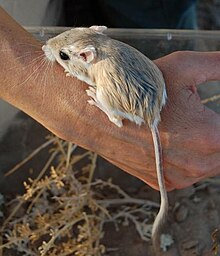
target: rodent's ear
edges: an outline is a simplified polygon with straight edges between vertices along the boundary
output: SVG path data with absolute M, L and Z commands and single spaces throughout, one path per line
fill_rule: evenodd
M 103 33 L 106 29 L 107 31 L 107 27 L 105 26 L 91 26 L 90 29 L 91 29 L 98 33 Z
M 87 63 L 89 63 L 93 62 L 96 57 L 96 52 L 95 48 L 91 45 L 89 46 L 88 46 L 80 51 L 79 53 L 79 57 L 84 61 Z

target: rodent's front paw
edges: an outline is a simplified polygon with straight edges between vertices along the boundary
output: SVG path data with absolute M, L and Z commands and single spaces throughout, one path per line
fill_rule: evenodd
M 91 97 L 96 101 L 97 101 L 96 93 L 96 89 L 94 87 L 90 86 L 89 89 L 86 90 L 87 95 Z
M 92 99 L 91 99 L 87 101 L 90 105 L 97 106 L 98 108 L 97 103 L 97 102 Z

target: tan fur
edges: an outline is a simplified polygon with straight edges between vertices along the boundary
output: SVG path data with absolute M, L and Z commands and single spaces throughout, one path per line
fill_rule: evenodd
M 65 32 L 49 40 L 43 49 L 49 58 L 52 54 L 55 58 L 64 68 L 66 72 L 91 85 L 86 93 L 91 97 L 89 103 L 98 107 L 106 114 L 111 121 L 119 127 L 123 126 L 122 121 L 125 118 L 139 125 L 143 123 L 148 124 L 152 132 L 155 149 L 156 163 L 159 186 L 161 194 L 161 208 L 153 227 L 153 239 L 155 250 L 160 244 L 160 232 L 165 218 L 168 211 L 168 204 L 166 188 L 165 189 L 162 165 L 162 158 L 160 140 L 157 125 L 160 120 L 160 112 L 166 101 L 166 94 L 165 83 L 162 74 L 155 64 L 133 47 L 116 40 L 110 38 L 102 33 L 107 28 L 103 26 L 94 26 L 90 28 L 76 28 Z M 69 56 L 69 60 L 62 60 L 58 53 L 62 51 Z M 87 59 L 86 54 L 90 57 Z

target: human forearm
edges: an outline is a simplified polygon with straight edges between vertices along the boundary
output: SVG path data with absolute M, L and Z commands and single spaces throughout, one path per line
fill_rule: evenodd
M 133 174 L 144 179 L 145 173 L 141 174 L 147 162 L 147 158 L 153 161 L 153 152 L 150 133 L 146 135 L 146 127 L 138 128 L 127 121 L 123 129 L 119 129 L 110 123 L 104 114 L 99 111 L 95 108 L 87 104 L 88 97 L 85 92 L 87 86 L 76 79 L 67 77 L 66 78 L 62 68 L 55 64 L 46 70 L 42 63 L 44 58 L 39 56 L 44 53 L 41 50 L 41 45 L 1 10 L 0 31 L 1 44 L 4 44 L 4 50 L 0 65 L 2 72 L 2 76 L 0 76 L 1 97 L 15 106 L 27 113 L 57 135 L 63 138 L 71 141 L 88 149 L 93 150 L 114 161 L 117 159 L 117 164 L 129 171 L 133 170 Z M 139 151 L 138 156 L 135 160 L 136 161 L 135 168 L 129 161 L 133 162 L 133 153 Z M 127 159 L 126 164 L 123 159 Z
M 18 85 L 23 76 L 25 76 L 25 73 L 29 71 L 28 65 L 33 57 L 31 56 L 31 52 L 35 53 L 36 50 L 41 48 L 40 47 L 39 43 L 27 32 L 19 25 L 0 7 L 0 34 L 1 56 L 0 67 L 1 71 L 0 82 L 0 97 L 7 100 L 8 98 L 12 100 L 16 97 L 13 92 L 17 90 Z M 25 71 L 25 65 L 27 68 Z
M 0 82 L 0 97 L 31 115 L 36 119 L 43 122 L 54 113 L 54 119 L 61 121 L 56 115 L 63 106 L 63 91 L 65 91 L 66 99 L 65 97 L 66 103 L 70 97 L 73 102 L 81 96 L 78 87 L 82 88 L 82 84 L 77 80 L 66 78 L 62 70 L 56 64 L 45 71 L 46 63 L 44 66 L 44 55 L 41 49 L 41 44 L 28 33 L 0 8 L 0 32 L 1 56 L 0 67 L 1 71 Z M 79 105 L 75 105 L 75 111 L 78 112 Z M 76 87 L 74 91 L 71 88 Z M 65 111 L 61 114 L 65 115 Z

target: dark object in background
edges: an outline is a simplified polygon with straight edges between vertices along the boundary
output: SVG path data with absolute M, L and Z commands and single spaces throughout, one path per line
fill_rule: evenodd
M 95 13 L 97 16 L 98 10 L 96 9 L 97 5 L 96 1 L 84 0 L 73 0 L 75 1 L 69 0 L 64 0 L 63 8 L 65 20 L 65 25 L 70 27 L 87 26 L 91 25 L 92 24 L 98 24 L 96 19 L 95 18 Z
M 199 0 L 201 1 L 197 1 L 197 7 L 198 25 L 200 29 L 207 30 L 219 30 L 220 28 L 220 14 L 219 16 L 220 10 L 220 0 Z
M 156 28 L 179 29 L 193 29 L 197 28 L 196 15 L 196 0 L 147 0 L 139 0 L 138 2 L 134 0 L 98 0 L 94 1 L 88 0 L 64 0 L 64 14 L 66 18 L 66 26 L 80 26 L 103 25 L 107 25 L 108 27 L 119 28 Z

